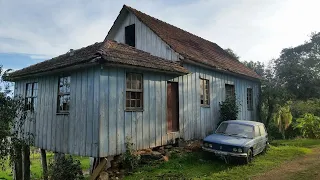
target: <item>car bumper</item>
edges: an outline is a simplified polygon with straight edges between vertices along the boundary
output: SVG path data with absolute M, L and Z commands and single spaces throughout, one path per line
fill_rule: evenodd
M 247 157 L 247 153 L 238 153 L 228 152 L 216 150 L 204 147 L 201 148 L 205 151 L 211 152 L 218 156 L 225 156 L 240 157 Z

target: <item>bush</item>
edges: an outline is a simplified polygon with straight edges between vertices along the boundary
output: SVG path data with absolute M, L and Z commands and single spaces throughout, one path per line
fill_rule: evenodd
M 320 138 L 320 117 L 314 115 L 309 113 L 307 113 L 301 118 L 299 118 L 297 119 L 294 127 L 298 129 L 299 129 L 302 134 L 303 137 L 308 138 Z
M 219 124 L 224 121 L 229 120 L 235 120 L 237 119 L 240 108 L 239 109 L 239 104 L 237 104 L 236 99 L 233 97 L 227 97 L 226 100 L 220 103 L 219 102 L 220 108 L 220 120 Z
M 129 137 L 126 137 L 126 141 L 125 145 L 126 147 L 126 151 L 123 155 L 123 164 L 125 168 L 129 168 L 131 170 L 135 169 L 138 165 L 140 161 L 140 155 L 136 154 L 135 153 L 133 146 L 134 145 Z
M 316 116 L 320 116 L 320 99 L 311 99 L 313 100 L 300 101 L 296 101 L 291 104 L 291 110 L 293 117 L 297 118 L 301 117 L 307 113 L 314 114 Z
M 267 130 L 268 128 L 268 136 L 270 137 L 268 137 L 270 141 L 277 139 L 283 139 L 283 135 L 279 132 L 279 128 L 272 122 L 270 123 L 269 124 Z
M 48 173 L 51 180 L 64 180 L 62 179 L 71 180 L 80 180 L 84 179 L 84 178 L 81 167 L 80 161 L 76 160 L 73 159 L 71 155 L 67 155 L 69 156 L 63 156 L 58 158 L 52 163 L 49 164 L 49 171 Z

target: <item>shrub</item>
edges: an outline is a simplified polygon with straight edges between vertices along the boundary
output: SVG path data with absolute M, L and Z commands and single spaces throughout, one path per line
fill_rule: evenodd
M 123 163 L 124 167 L 129 168 L 131 170 L 135 169 L 138 165 L 140 160 L 140 155 L 136 154 L 135 155 L 135 150 L 133 148 L 133 144 L 128 136 L 126 139 L 125 147 L 126 145 L 126 151 L 123 155 Z
M 80 180 L 84 179 L 84 178 L 81 167 L 80 161 L 76 160 L 73 159 L 71 155 L 67 155 L 69 156 L 63 156 L 58 158 L 52 163 L 49 164 L 49 169 L 48 173 L 51 180 L 60 180 L 64 179 L 71 180 Z
M 227 97 L 226 100 L 220 103 L 219 102 L 220 108 L 220 120 L 219 124 L 224 121 L 229 120 L 236 120 L 238 116 L 239 110 L 240 110 L 239 105 L 234 97 Z
M 298 118 L 294 127 L 300 130 L 302 134 L 303 137 L 308 138 L 320 138 L 320 117 L 314 115 L 309 113 L 306 113 L 302 118 Z

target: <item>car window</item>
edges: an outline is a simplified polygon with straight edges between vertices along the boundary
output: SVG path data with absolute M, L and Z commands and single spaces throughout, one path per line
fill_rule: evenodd
M 221 124 L 216 131 L 216 133 L 221 134 L 225 134 L 235 136 L 237 136 L 249 138 L 253 138 L 253 127 L 248 125 L 239 124 L 235 123 L 224 123 L 226 122 L 222 123 Z
M 260 128 L 257 126 L 255 126 L 255 137 L 261 136 L 260 135 Z
M 259 126 L 259 127 L 261 135 L 264 136 L 266 134 L 265 127 L 262 125 Z

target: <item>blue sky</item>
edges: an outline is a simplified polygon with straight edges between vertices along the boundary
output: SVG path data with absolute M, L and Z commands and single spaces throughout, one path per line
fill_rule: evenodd
M 70 49 L 77 49 L 103 40 L 108 32 L 123 5 L 126 4 L 153 16 L 218 44 L 223 48 L 231 48 L 244 60 L 249 60 L 267 62 L 271 59 L 277 57 L 283 48 L 298 45 L 304 42 L 312 32 L 320 30 L 320 25 L 319 21 L 320 13 L 318 9 L 320 2 L 316 0 L 216 0 L 202 0 L 196 1 L 186 0 L 153 0 L 125 1 L 95 0 L 91 1 L 83 0 L 56 0 L 52 1 L 34 0 L 23 1 L 19 0 L 0 0 L 0 63 L 7 69 L 19 69 L 27 66 L 65 53 Z

